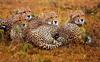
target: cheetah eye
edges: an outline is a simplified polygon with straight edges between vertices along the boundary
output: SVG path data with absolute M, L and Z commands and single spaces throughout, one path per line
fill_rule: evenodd
M 27 12 L 22 12 L 25 13 Z
M 82 22 L 85 20 L 81 19 Z
M 21 21 L 20 19 L 19 21 Z
M 57 16 L 54 17 L 57 18 Z
M 25 26 L 25 24 L 22 25 Z
M 79 15 L 76 16 L 79 17 Z
M 49 17 L 52 19 L 54 17 Z
M 30 10 L 29 12 L 31 12 Z

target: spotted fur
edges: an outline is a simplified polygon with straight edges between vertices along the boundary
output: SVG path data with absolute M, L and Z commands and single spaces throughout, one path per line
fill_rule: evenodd
M 15 9 L 13 13 L 12 11 L 12 15 L 8 18 L 10 20 L 6 22 L 5 25 L 9 26 L 10 29 L 8 30 L 9 32 L 10 38 L 11 36 L 12 41 L 16 41 L 17 38 L 17 41 L 21 41 L 18 39 L 22 39 L 22 35 L 23 37 L 22 32 L 22 26 L 25 27 L 22 25 L 26 25 L 24 22 L 31 20 L 32 18 L 31 10 L 28 8 L 18 8 L 20 9 Z
M 63 26 L 58 30 L 59 34 L 59 36 L 63 37 L 65 39 L 65 43 L 64 44 L 76 42 L 77 43 L 81 41 L 81 34 L 80 27 L 75 24 L 71 23 L 67 23 L 67 24 Z
M 65 24 L 59 28 L 58 33 L 59 31 L 59 36 L 63 37 L 65 40 L 65 44 L 68 43 L 75 42 L 73 43 L 77 43 L 80 42 L 78 43 L 82 42 L 84 43 L 85 42 L 89 42 L 84 40 L 86 39 L 83 38 L 85 38 L 89 35 L 86 35 L 86 32 L 84 27 L 82 26 L 84 25 L 86 21 L 85 20 L 85 14 L 80 10 L 76 10 L 76 11 L 71 13 L 69 22 L 67 24 L 65 21 Z M 90 40 L 88 41 L 90 42 Z
M 43 20 L 42 18 L 36 17 L 35 18 L 31 19 L 33 20 L 27 21 L 23 24 L 27 26 L 23 28 L 25 29 L 22 29 L 21 24 L 22 26 L 24 21 L 22 21 L 22 24 L 19 20 L 20 23 L 16 24 L 18 23 L 15 24 L 11 30 L 11 36 L 14 40 L 16 38 L 17 39 L 21 39 L 19 40 L 24 39 L 26 41 L 33 43 L 34 45 L 45 49 L 51 49 L 56 48 L 62 45 L 62 42 L 56 40 L 54 37 L 57 31 L 57 27 L 58 29 L 57 25 L 53 24 L 49 24 L 47 20 Z M 18 32 L 14 29 L 17 28 L 19 31 Z M 54 20 L 49 20 L 49 22 L 52 22 Z M 58 21 L 57 22 L 58 24 Z
M 27 36 L 24 36 L 28 38 L 26 38 L 27 40 L 27 41 L 31 42 L 36 46 L 46 49 L 53 49 L 58 47 L 62 45 L 62 42 L 60 42 L 53 38 L 53 36 L 56 34 L 57 30 L 56 32 L 57 28 L 57 27 L 50 25 L 43 25 L 37 28 L 38 29 L 33 29 L 27 33 Z

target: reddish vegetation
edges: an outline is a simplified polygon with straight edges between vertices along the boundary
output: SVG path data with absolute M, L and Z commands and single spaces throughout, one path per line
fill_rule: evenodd
M 59 19 L 62 25 L 68 18 L 68 17 L 70 10 L 81 9 L 85 11 L 86 13 L 87 25 L 84 27 L 86 28 L 88 33 L 92 38 L 92 44 L 88 45 L 80 45 L 71 47 L 67 47 L 67 46 L 59 48 L 52 50 L 43 50 L 36 48 L 38 47 L 33 47 L 33 46 L 27 43 L 22 43 L 18 45 L 13 48 L 9 46 L 2 41 L 1 40 L 0 47 L 0 62 L 100 62 L 100 0 L 69 0 L 0 0 L 0 18 L 6 18 L 10 15 L 13 10 L 14 9 L 20 7 L 24 7 L 29 6 L 32 10 L 33 14 L 38 14 L 44 11 L 54 11 L 59 15 Z M 7 43 L 9 43 L 8 41 Z

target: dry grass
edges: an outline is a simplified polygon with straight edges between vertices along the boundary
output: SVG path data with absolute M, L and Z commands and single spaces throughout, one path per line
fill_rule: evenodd
M 1 41 L 0 46 L 0 62 L 99 62 L 100 60 L 100 0 L 69 0 L 4 0 L 0 0 L 0 18 L 7 18 L 10 14 L 13 9 L 17 8 L 22 6 L 23 7 L 29 6 L 32 10 L 33 14 L 38 14 L 44 11 L 55 11 L 59 15 L 59 19 L 62 25 L 66 20 L 67 22 L 69 13 L 71 10 L 80 9 L 84 10 L 86 13 L 87 25 L 84 27 L 87 29 L 88 33 L 92 37 L 93 41 L 91 45 L 82 45 L 71 47 L 67 47 L 67 46 L 59 48 L 52 50 L 43 50 L 36 48 L 38 47 L 33 47 L 33 46 L 27 43 L 23 43 L 19 44 L 15 47 L 15 49 L 10 47 L 10 46 L 6 44 L 9 43 L 10 42 L 3 43 L 5 42 Z

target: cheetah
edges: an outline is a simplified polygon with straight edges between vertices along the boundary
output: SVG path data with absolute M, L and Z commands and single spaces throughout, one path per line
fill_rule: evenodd
M 82 11 L 78 10 L 80 11 L 77 10 L 70 15 L 70 19 L 69 22 L 67 22 L 62 26 L 58 29 L 59 35 L 60 36 L 65 39 L 64 44 L 67 44 L 73 42 L 71 43 L 75 42 L 73 43 L 79 43 L 77 42 L 81 43 L 82 41 L 82 43 L 86 42 L 90 43 L 88 42 L 91 42 L 90 37 L 88 37 L 87 36 L 89 35 L 86 35 L 86 33 L 84 27 L 83 26 L 85 23 L 86 22 L 84 17 L 85 15 Z M 86 38 L 86 36 L 87 38 L 88 39 L 90 39 L 86 41 L 86 40 L 82 38 Z M 82 26 L 83 28 L 81 28 Z
M 91 38 L 87 33 L 86 29 L 84 27 L 85 23 L 86 25 L 85 13 L 81 10 L 76 10 L 76 11 L 71 13 L 70 17 L 70 21 L 69 22 L 77 24 L 80 28 L 82 39 L 85 41 L 83 42 L 87 44 L 91 43 L 92 39 Z
M 56 32 L 57 28 L 57 27 L 52 25 L 44 24 L 42 25 L 36 29 L 31 29 L 31 30 L 27 32 L 26 36 L 25 36 L 27 41 L 30 42 L 31 42 L 36 46 L 40 48 L 47 49 L 53 49 L 58 47 L 62 45 L 62 42 L 58 41 L 54 38 L 52 37 L 56 34 L 57 30 Z
M 32 13 L 30 9 L 31 8 L 25 7 L 27 8 L 20 7 L 22 8 L 15 9 L 13 10 L 10 16 L 6 19 L 0 19 L 0 23 L 4 23 L 6 26 L 11 27 L 12 27 L 13 24 L 14 26 L 14 22 L 15 24 L 18 20 L 19 22 L 21 17 L 22 18 L 28 21 L 32 19 Z
M 22 29 L 26 27 L 27 24 L 24 23 L 26 23 L 32 19 L 32 17 L 31 10 L 28 8 L 22 8 L 15 10 L 13 13 L 13 14 L 10 19 L 12 19 L 13 23 L 12 27 L 10 31 L 10 36 L 13 42 L 14 41 L 22 41 L 23 37 L 22 39 L 23 36 L 22 31 Z
M 33 43 L 34 45 L 45 49 L 51 49 L 56 48 L 62 45 L 62 44 L 59 40 L 59 43 L 54 37 L 56 33 L 56 31 L 58 27 L 57 28 L 58 21 L 56 18 L 56 23 L 51 23 L 55 21 L 55 19 L 50 20 L 52 19 L 49 20 L 48 18 L 48 21 L 43 19 L 39 17 L 34 17 L 32 20 L 28 21 L 26 21 L 26 20 L 22 18 L 21 22 L 20 20 L 19 22 L 21 23 L 16 23 L 11 30 L 10 34 L 13 39 L 14 37 L 14 41 L 16 39 L 20 39 L 17 41 L 21 41 L 19 40 L 23 41 L 24 39 L 24 41 Z M 15 30 L 15 26 L 19 31 L 18 32 L 16 31 Z M 24 27 L 21 27 L 22 26 Z
M 10 33 L 10 37 L 12 40 L 12 42 L 23 42 L 24 41 L 23 36 L 24 38 L 23 31 L 27 26 L 27 22 L 25 21 L 21 21 L 23 20 L 20 21 L 15 23 L 13 27 L 11 29 Z
M 57 32 L 58 26 L 58 21 L 57 17 L 52 19 L 50 19 L 51 15 L 50 16 L 50 18 L 49 15 L 47 15 L 48 17 L 49 18 L 40 18 L 39 16 L 40 19 L 32 21 L 30 21 L 31 23 L 30 22 L 28 26 L 30 27 L 26 29 L 26 34 L 25 32 L 26 36 L 25 34 L 25 39 L 29 42 L 33 43 L 34 45 L 40 48 L 47 49 L 52 49 L 56 48 L 60 46 L 62 46 L 62 42 L 61 42 L 57 40 L 55 39 L 57 38 L 54 38 Z M 49 14 L 52 14 L 54 13 L 50 12 Z M 46 13 L 42 14 L 42 16 L 45 14 L 48 14 Z M 56 15 L 52 16 L 54 15 L 51 16 L 53 17 Z M 36 23 L 37 21 L 37 25 Z M 39 27 L 36 27 L 37 26 Z
M 0 23 L 3 23 L 3 25 L 1 25 L 2 29 L 4 29 L 5 30 L 7 28 L 7 30 L 4 33 L 5 38 L 7 38 L 8 41 L 9 39 L 14 40 L 16 38 L 12 37 L 12 35 L 10 33 L 13 32 L 13 34 L 15 34 L 15 32 L 14 32 L 15 28 L 17 29 L 18 28 L 19 29 L 19 27 L 18 27 L 18 22 L 23 21 L 21 19 L 24 19 L 24 20 L 29 21 L 32 19 L 32 14 L 30 8 L 23 8 L 23 7 L 21 7 L 22 8 L 16 9 L 14 11 L 12 11 L 12 14 L 7 19 L 2 19 L 0 20 Z M 17 36 L 14 36 L 17 37 Z M 15 27 L 15 26 L 17 26 Z M 5 27 L 6 26 L 6 27 Z M 8 38 L 9 37 L 9 38 Z M 13 39 L 14 38 L 14 39 Z

